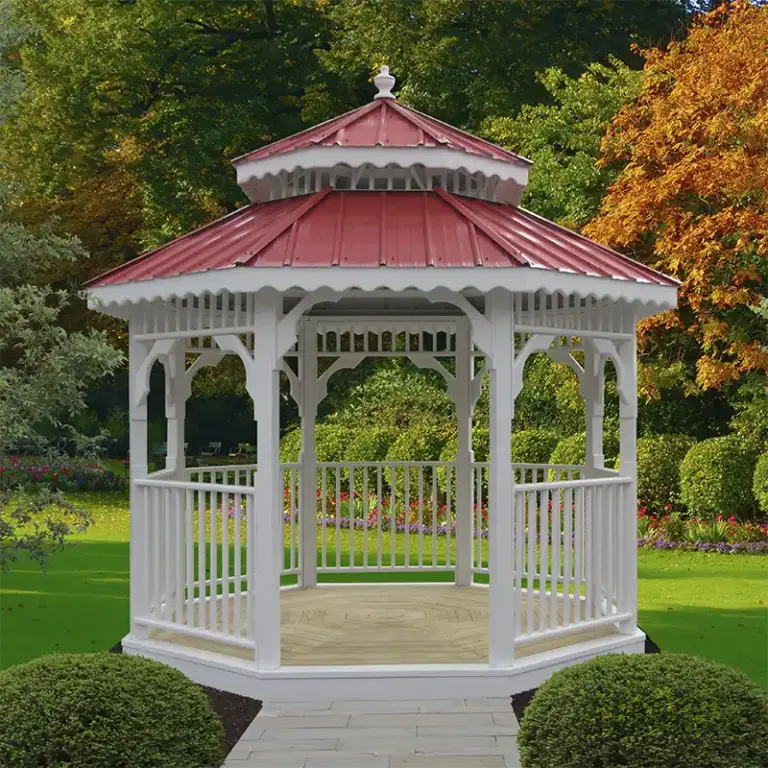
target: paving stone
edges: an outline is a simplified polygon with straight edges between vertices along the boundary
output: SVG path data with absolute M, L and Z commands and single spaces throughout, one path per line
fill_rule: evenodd
M 471 709 L 474 708 L 486 708 L 511 709 L 511 697 L 498 697 L 476 698 L 465 700 L 466 706 Z
M 309 757 L 304 768 L 389 768 L 390 764 L 390 757 L 334 754 L 321 756 Z
M 350 714 L 336 713 L 329 713 L 327 714 L 319 714 L 299 715 L 301 714 L 287 715 L 276 718 L 272 718 L 262 723 L 260 727 L 270 730 L 276 730 L 285 728 L 289 728 L 293 730 L 300 728 L 313 729 L 338 728 L 342 728 L 348 725 L 350 718 Z M 259 714 L 254 722 L 257 722 L 260 717 Z
M 273 702 L 265 705 L 259 713 L 258 717 L 275 717 L 283 714 L 324 712 L 329 710 L 332 704 L 331 700 L 318 700 L 320 701 L 298 702 Z
M 262 741 L 283 741 L 295 739 L 300 740 L 319 738 L 355 739 L 357 741 L 363 741 L 368 739 L 379 740 L 389 739 L 395 742 L 403 738 L 416 738 L 418 735 L 416 726 L 406 727 L 350 728 L 340 727 L 322 728 L 292 728 L 284 727 L 266 731 L 261 738 Z
M 420 703 L 419 712 L 427 714 L 434 713 L 450 713 L 467 712 L 467 708 L 465 700 L 437 700 Z
M 339 753 L 368 754 L 383 756 L 402 755 L 410 753 L 441 754 L 457 755 L 468 754 L 483 754 L 483 749 L 488 754 L 501 754 L 496 745 L 496 738 L 487 736 L 474 736 L 455 739 L 410 737 L 379 739 L 370 738 L 366 739 L 356 739 L 351 732 L 348 738 L 339 740 L 338 749 Z
M 369 714 L 351 715 L 349 722 L 349 728 L 365 727 L 410 726 L 448 726 L 488 725 L 493 724 L 492 713 L 464 712 L 462 713 L 436 713 L 414 714 Z
M 334 701 L 331 706 L 331 712 L 342 712 L 350 714 L 377 714 L 392 713 L 407 714 L 466 711 L 466 705 L 463 699 L 449 700 L 425 701 L 421 700 L 407 701 Z
M 457 726 L 419 726 L 416 728 L 418 737 L 452 737 L 475 736 L 514 736 L 518 731 L 518 726 L 499 725 L 494 723 L 489 725 Z
M 264 740 L 263 738 L 256 741 L 246 742 L 246 746 L 250 749 L 251 754 L 278 750 L 283 752 L 300 751 L 316 751 L 335 750 L 339 742 L 338 738 L 331 738 L 327 739 L 317 738 L 306 738 L 277 742 L 273 740 Z
M 304 756 L 256 756 L 254 755 L 244 761 L 227 761 L 222 768 L 305 768 L 307 760 Z
M 519 730 L 519 724 L 514 712 L 504 712 L 500 713 L 496 712 L 491 715 L 495 724 L 502 726 L 512 726 Z
M 464 756 L 424 755 L 411 755 L 413 756 L 392 757 L 389 768 L 506 768 L 504 758 L 500 756 L 474 756 L 468 757 Z

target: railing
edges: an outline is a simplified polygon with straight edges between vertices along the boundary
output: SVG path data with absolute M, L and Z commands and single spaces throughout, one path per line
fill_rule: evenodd
M 409 570 L 452 571 L 454 567 L 455 548 L 454 541 L 455 469 L 454 462 L 425 461 L 421 462 L 386 462 L 318 462 L 318 573 L 329 573 L 355 570 L 392 572 Z
M 134 481 L 139 503 L 136 524 L 137 539 L 132 562 L 132 577 L 137 583 L 135 623 L 153 629 L 164 629 L 247 648 L 254 648 L 253 615 L 255 537 L 261 508 L 254 482 L 256 465 L 186 468 L 187 482 L 156 476 Z M 629 619 L 633 614 L 629 565 L 636 538 L 630 479 L 609 470 L 591 471 L 599 477 L 579 478 L 579 465 L 514 465 L 513 534 L 508 553 L 514 564 L 515 645 Z M 477 462 L 472 465 L 472 488 L 457 494 L 455 462 L 384 462 L 322 462 L 317 465 L 317 489 L 308 521 L 317 531 L 316 563 L 319 574 L 418 571 L 435 573 L 456 571 L 456 513 L 472 514 L 472 572 L 487 575 L 489 463 Z M 301 551 L 300 464 L 281 463 L 284 485 L 283 524 L 281 576 L 301 578 Z
M 139 479 L 134 481 L 140 500 L 135 551 L 140 559 L 131 577 L 138 580 L 138 598 L 133 619 L 139 625 L 209 639 L 239 647 L 252 648 L 254 644 L 251 593 L 248 588 L 250 574 L 254 573 L 255 531 L 255 491 L 248 487 L 151 479 Z
M 473 558 L 472 571 L 476 574 L 489 574 L 487 559 L 487 548 L 484 544 L 488 536 L 488 495 L 490 464 L 486 462 L 474 462 L 473 467 Z M 515 484 L 546 482 L 550 479 L 561 481 L 570 481 L 584 468 L 576 465 L 527 464 L 513 463 L 512 467 Z
M 514 546 L 516 613 L 516 644 L 521 645 L 548 637 L 571 633 L 586 627 L 619 622 L 632 616 L 627 594 L 629 575 L 627 569 L 631 547 L 635 545 L 635 522 L 629 497 L 632 479 L 624 476 L 516 485 L 514 496 Z

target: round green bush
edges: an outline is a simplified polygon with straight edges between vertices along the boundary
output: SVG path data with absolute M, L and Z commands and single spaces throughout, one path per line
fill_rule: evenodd
M 559 443 L 559 436 L 555 431 L 543 428 L 533 428 L 513 433 L 511 440 L 511 459 L 513 463 L 532 464 L 546 464 Z
M 680 466 L 680 482 L 681 500 L 693 516 L 700 517 L 712 517 L 717 515 L 749 517 L 755 513 L 755 498 L 752 490 L 757 457 L 752 448 L 748 447 L 735 435 L 707 439 L 692 446 L 686 454 Z
M 702 658 L 676 654 L 622 655 L 605 656 L 558 671 L 537 692 L 524 714 L 517 740 L 523 768 L 616 768 L 623 765 L 639 768 L 764 768 L 768 765 L 768 693 L 737 670 Z
M 586 454 L 586 433 L 580 433 L 563 439 L 559 442 L 549 458 L 549 464 L 568 465 L 584 465 Z M 613 467 L 617 460 L 619 449 L 619 439 L 614 433 L 605 433 L 603 443 L 604 461 L 605 467 Z M 579 479 L 579 472 L 573 472 L 574 479 Z M 554 477 L 550 470 L 550 480 Z
M 220 765 L 223 759 L 223 727 L 204 691 L 175 669 L 144 658 L 122 654 L 52 654 L 0 672 L 0 764 L 5 768 L 189 768 L 209 768 Z
M 692 438 L 683 435 L 663 434 L 650 437 L 642 438 L 637 441 L 637 489 L 638 497 L 649 511 L 656 514 L 663 513 L 667 504 L 676 505 L 680 497 L 680 466 L 688 451 L 695 442 Z
M 446 444 L 451 437 L 438 427 L 426 425 L 416 425 L 400 433 L 387 452 L 386 460 L 394 462 L 413 461 L 439 461 Z M 398 468 L 395 487 L 397 503 L 404 501 L 406 487 L 404 470 Z M 408 495 L 410 501 L 418 498 L 418 471 L 409 470 Z M 422 483 L 425 496 L 432 485 L 432 473 L 431 469 L 424 469 Z M 443 488 L 446 480 L 440 480 L 444 473 L 438 472 L 438 482 Z M 385 474 L 390 477 L 388 468 Z
M 761 512 L 768 513 L 768 452 L 762 453 L 756 464 L 753 479 L 753 492 Z

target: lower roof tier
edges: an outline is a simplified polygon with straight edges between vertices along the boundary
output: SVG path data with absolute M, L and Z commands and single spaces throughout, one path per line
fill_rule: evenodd
M 112 286 L 243 267 L 384 268 L 529 268 L 665 286 L 677 286 L 673 279 L 521 208 L 456 195 L 437 188 L 426 191 L 346 191 L 325 189 L 312 194 L 248 206 L 143 255 L 89 282 L 88 288 Z

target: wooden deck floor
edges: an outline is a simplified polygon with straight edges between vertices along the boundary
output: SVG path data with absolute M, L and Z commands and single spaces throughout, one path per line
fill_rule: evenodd
M 483 588 L 463 588 L 450 585 L 407 585 L 326 586 L 312 589 L 292 589 L 281 592 L 281 652 L 283 666 L 305 666 L 391 664 L 485 663 L 488 655 L 488 591 Z M 181 645 L 247 659 L 254 657 L 252 651 L 163 630 L 154 630 L 150 637 Z M 584 630 L 565 637 L 531 643 L 517 649 L 516 656 L 522 657 L 578 642 L 608 636 L 615 633 L 613 625 Z

